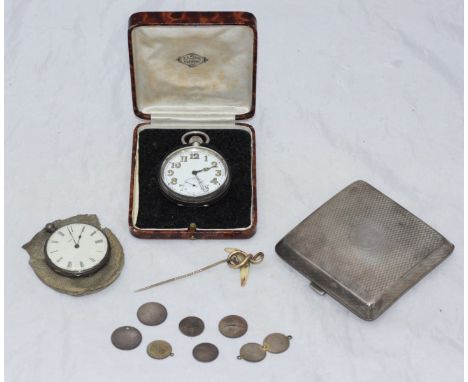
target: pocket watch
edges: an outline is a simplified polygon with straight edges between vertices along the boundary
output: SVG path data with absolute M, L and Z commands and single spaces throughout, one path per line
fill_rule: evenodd
M 160 188 L 164 195 L 170 199 L 182 205 L 208 205 L 214 202 L 223 196 L 229 188 L 230 180 L 230 172 L 228 164 L 222 155 L 213 149 L 204 146 L 210 142 L 210 138 L 206 133 L 199 131 L 192 131 L 183 135 L 181 139 L 183 146 L 168 154 L 163 161 L 160 169 L 159 180 Z
M 23 247 L 30 256 L 29 263 L 40 280 L 50 287 L 60 292 L 78 296 L 96 292 L 108 286 L 118 278 L 124 265 L 124 254 L 123 249 L 118 240 L 109 228 L 102 227 L 96 215 L 78 215 L 62 220 L 56 220 L 47 224 L 27 243 Z
M 77 277 L 86 276 L 94 273 L 101 269 L 107 263 L 110 253 L 110 246 L 107 237 L 98 227 L 85 223 L 71 223 L 57 228 L 54 224 L 48 224 L 45 229 L 51 234 L 46 243 L 45 248 L 45 257 L 48 264 L 53 270 L 66 276 Z

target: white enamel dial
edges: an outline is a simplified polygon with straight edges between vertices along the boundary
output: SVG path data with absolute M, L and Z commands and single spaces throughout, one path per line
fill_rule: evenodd
M 107 262 L 109 251 L 109 244 L 107 239 L 103 232 L 92 225 L 80 223 L 75 223 L 63 226 L 55 230 L 51 235 L 46 243 L 45 252 L 46 257 L 49 264 L 54 270 L 65 275 L 76 276 L 86 275 L 98 270 Z
M 229 182 L 229 169 L 225 161 L 221 155 L 214 150 L 198 145 L 193 145 L 176 150 L 167 156 L 161 167 L 160 181 L 162 190 L 170 197 L 178 201 L 188 203 L 206 203 L 215 199 L 221 195 L 227 189 Z

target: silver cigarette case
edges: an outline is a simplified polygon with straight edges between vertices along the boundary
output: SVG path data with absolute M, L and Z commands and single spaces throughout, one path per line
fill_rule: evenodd
M 313 287 L 321 294 L 327 293 L 364 320 L 375 320 L 404 293 L 445 259 L 453 251 L 454 246 L 435 230 L 382 193 L 364 181 L 356 181 L 337 194 L 310 215 L 283 238 L 276 246 L 276 251 L 280 257 L 309 279 Z

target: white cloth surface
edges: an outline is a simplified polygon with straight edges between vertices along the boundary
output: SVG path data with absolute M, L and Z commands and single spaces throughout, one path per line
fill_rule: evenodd
M 5 304 L 6 380 L 14 382 L 137 381 L 411 381 L 461 381 L 463 376 L 463 182 L 462 166 L 463 144 L 463 3 L 459 0 L 336 1 L 166 1 L 10 0 L 6 2 L 5 241 Z M 257 133 L 258 233 L 247 241 L 214 241 L 140 240 L 129 235 L 127 224 L 132 130 L 139 122 L 132 110 L 127 45 L 127 19 L 133 12 L 160 10 L 247 10 L 257 15 L 259 38 L 256 116 L 250 121 Z M 282 236 L 334 194 L 356 179 L 365 179 L 446 236 L 456 247 L 453 254 L 373 323 L 360 320 L 329 296 L 322 297 L 310 290 L 307 280 L 277 257 L 273 247 Z M 122 275 L 112 286 L 94 295 L 76 298 L 58 293 L 41 284 L 28 264 L 28 254 L 20 247 L 48 222 L 81 213 L 94 213 L 119 237 L 127 255 Z M 223 257 L 224 246 L 236 246 L 251 251 L 263 250 L 267 255 L 263 264 L 253 267 L 247 287 L 239 288 L 239 273 L 221 266 L 205 273 L 143 293 L 133 294 L 135 288 L 206 265 Z M 293 335 L 291 348 L 283 354 L 269 354 L 259 365 L 236 360 L 241 344 L 260 341 L 272 331 Z M 124 324 L 137 326 L 143 334 L 143 343 L 134 351 L 119 351 L 110 344 L 111 331 Z M 153 300 L 165 304 L 169 313 L 166 323 L 156 327 L 144 327 L 135 316 L 141 303 Z M 216 330 L 219 319 L 228 314 L 240 314 L 248 320 L 250 330 L 240 339 L 226 339 Z M 187 315 L 197 315 L 205 321 L 206 331 L 199 337 L 187 338 L 178 331 L 178 321 Z M 165 339 L 172 344 L 176 356 L 159 362 L 146 356 L 146 344 L 155 339 Z M 190 352 L 198 342 L 214 342 L 220 350 L 219 358 L 209 365 L 196 362 Z
M 147 26 L 137 27 L 132 30 L 133 60 L 135 75 L 135 90 L 138 109 L 147 114 L 207 114 L 213 118 L 212 114 L 225 114 L 240 115 L 250 112 L 252 99 L 252 77 L 254 34 L 251 26 L 239 25 L 212 25 L 203 27 L 197 26 Z M 179 63 L 174 59 L 196 51 L 208 61 L 193 68 Z

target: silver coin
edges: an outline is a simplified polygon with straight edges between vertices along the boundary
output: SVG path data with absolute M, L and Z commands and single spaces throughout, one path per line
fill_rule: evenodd
M 188 336 L 192 337 L 200 335 L 204 330 L 204 325 L 203 321 L 199 318 L 194 316 L 190 316 L 181 320 L 179 324 L 179 328 L 182 333 Z
M 140 322 L 146 325 L 153 326 L 158 325 L 165 321 L 167 317 L 167 311 L 165 307 L 161 304 L 156 302 L 149 302 L 140 306 L 137 312 L 137 316 Z
M 244 345 L 243 345 L 240 350 L 239 359 L 243 359 L 250 362 L 257 362 L 261 361 L 265 358 L 266 354 L 266 352 L 262 346 L 262 345 L 255 343 L 248 343 Z
M 290 339 L 293 338 L 280 333 L 273 333 L 269 335 L 264 339 L 264 346 L 268 352 L 273 353 L 281 353 L 285 351 L 289 348 L 290 343 Z
M 142 340 L 142 336 L 139 330 L 133 327 L 129 326 L 123 326 L 114 330 L 111 336 L 111 341 L 114 346 L 122 350 L 130 350 L 138 347 Z
M 237 338 L 242 336 L 246 333 L 248 329 L 248 325 L 245 319 L 239 316 L 235 315 L 230 315 L 223 318 L 219 323 L 218 327 L 220 332 L 225 336 L 231 338 Z
M 155 359 L 164 359 L 168 357 L 173 355 L 172 351 L 172 347 L 168 342 L 161 340 L 156 340 L 148 344 L 147 349 L 147 354 L 151 357 Z
M 214 345 L 210 343 L 201 343 L 197 345 L 196 345 L 193 350 L 193 357 L 197 360 L 201 362 L 210 362 L 214 360 L 218 357 L 219 352 L 217 347 Z

